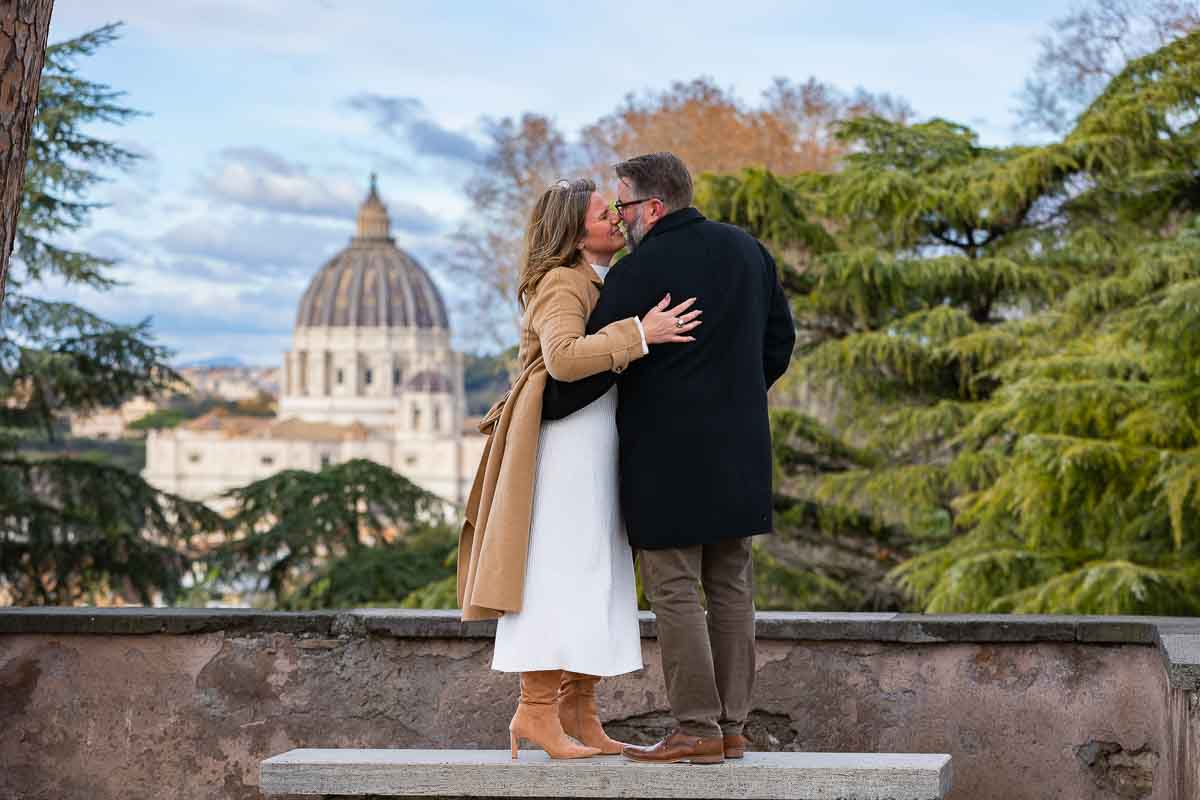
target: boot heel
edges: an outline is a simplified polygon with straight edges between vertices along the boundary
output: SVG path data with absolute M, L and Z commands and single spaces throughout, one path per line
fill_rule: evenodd
M 510 739 L 511 757 L 513 761 L 518 760 L 518 737 L 514 732 L 510 731 Z

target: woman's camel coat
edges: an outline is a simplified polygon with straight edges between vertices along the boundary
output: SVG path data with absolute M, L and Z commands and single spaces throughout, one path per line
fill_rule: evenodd
M 573 381 L 608 370 L 619 373 L 645 353 L 640 325 L 634 317 L 612 323 L 591 336 L 583 336 L 587 320 L 598 299 L 602 282 L 588 263 L 554 269 L 543 277 L 527 307 L 522 323 L 519 353 L 521 372 L 507 394 L 488 412 L 478 429 L 489 436 L 468 500 L 459 543 L 457 592 L 463 620 L 491 619 L 521 608 L 535 482 L 543 397 L 547 373 L 561 381 Z

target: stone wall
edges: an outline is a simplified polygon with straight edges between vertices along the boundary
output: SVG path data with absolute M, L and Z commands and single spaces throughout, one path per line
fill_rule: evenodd
M 31 800 L 159 798 L 256 798 L 259 760 L 295 747 L 505 748 L 518 679 L 489 670 L 492 624 L 461 625 L 453 613 L 376 611 L 304 614 L 158 609 L 0 609 L 0 798 Z M 758 750 L 944 752 L 953 755 L 954 799 L 1131 798 L 1178 800 L 1200 796 L 1200 667 L 1188 655 L 1200 640 L 1200 623 L 1142 618 L 935 617 L 879 614 L 763 614 L 759 618 L 758 675 L 748 733 Z M 600 702 L 610 735 L 649 743 L 671 727 L 651 616 L 643 620 L 644 671 L 601 682 Z
M 1170 688 L 1167 700 L 1168 704 L 1169 744 L 1173 762 L 1177 767 L 1172 776 L 1174 795 L 1167 795 L 1180 798 L 1200 798 L 1200 692 Z

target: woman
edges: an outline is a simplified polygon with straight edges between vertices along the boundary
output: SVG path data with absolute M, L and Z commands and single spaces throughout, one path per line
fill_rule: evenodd
M 490 435 L 468 504 L 459 555 L 459 598 L 465 620 L 499 617 L 492 669 L 521 673 L 521 698 L 509 728 L 512 757 L 516 758 L 519 738 L 533 741 L 555 759 L 621 753 L 621 744 L 606 736 L 595 711 L 594 688 L 600 678 L 642 668 L 632 556 L 620 517 L 617 489 L 616 389 L 567 419 L 542 424 L 541 401 L 547 374 L 567 382 L 608 370 L 620 372 L 655 345 L 694 340 L 687 333 L 700 324 L 699 311 L 688 311 L 693 299 L 668 310 L 669 295 L 644 317 L 620 320 L 587 337 L 584 331 L 612 257 L 625 243 L 615 217 L 590 180 L 579 180 L 553 185 L 535 203 L 526 233 L 517 297 L 524 310 L 519 355 L 522 371 L 509 393 L 490 411 L 480 429 Z

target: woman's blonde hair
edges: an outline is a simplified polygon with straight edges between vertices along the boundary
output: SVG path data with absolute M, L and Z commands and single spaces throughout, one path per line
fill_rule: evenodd
M 517 291 L 519 305 L 523 311 L 531 299 L 543 277 L 553 268 L 574 265 L 583 257 L 578 247 L 586 232 L 586 214 L 596 186 L 592 180 L 584 178 L 570 181 L 562 180 L 545 190 L 533 207 L 526 230 Z

